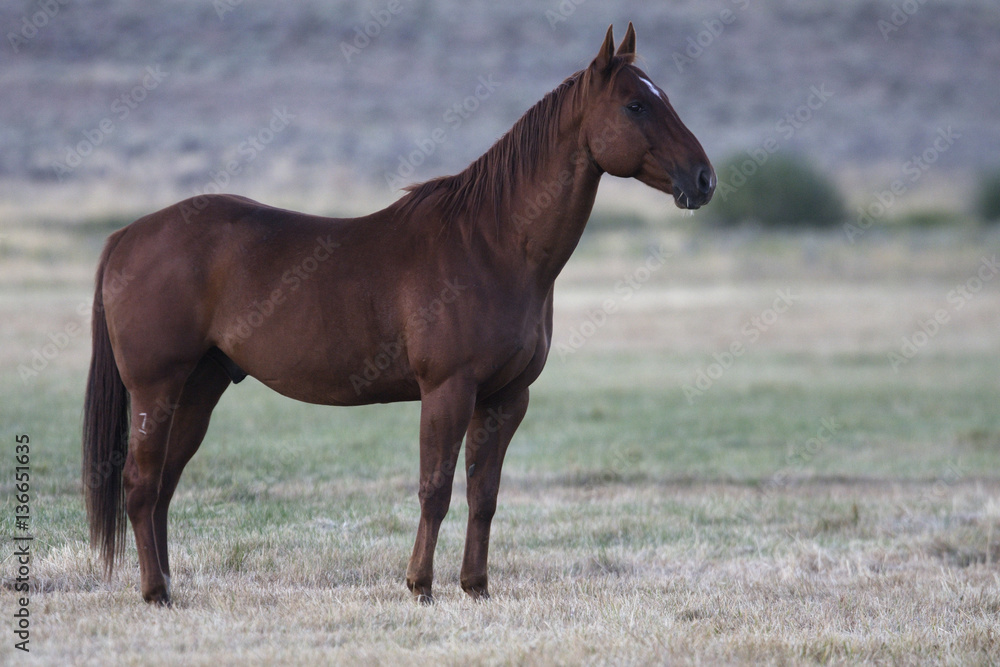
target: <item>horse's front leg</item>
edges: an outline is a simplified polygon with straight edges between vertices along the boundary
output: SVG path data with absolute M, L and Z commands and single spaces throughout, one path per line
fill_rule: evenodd
M 461 572 L 461 586 L 474 599 L 488 598 L 487 565 L 491 523 L 496 509 L 503 460 L 511 438 L 524 417 L 528 404 L 529 391 L 525 389 L 513 395 L 477 404 L 468 432 L 466 444 L 466 473 L 468 477 L 467 495 L 469 507 L 469 514 L 464 556 Z
M 407 584 L 417 602 L 432 603 L 433 557 L 440 525 L 448 511 L 457 459 L 463 436 L 469 424 L 475 404 L 475 388 L 468 382 L 456 378 L 448 380 L 433 389 L 423 391 L 420 430 L 420 481 L 419 494 L 421 513 L 414 549 L 407 569 Z

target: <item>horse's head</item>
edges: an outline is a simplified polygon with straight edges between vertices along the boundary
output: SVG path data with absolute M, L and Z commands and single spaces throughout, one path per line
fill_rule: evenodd
M 583 139 L 592 158 L 601 169 L 615 176 L 636 178 L 647 185 L 672 195 L 679 208 L 696 209 L 710 201 L 716 186 L 715 172 L 699 142 L 678 117 L 667 97 L 642 70 L 632 64 L 635 56 L 635 33 L 631 23 L 616 54 L 610 26 L 600 52 L 583 74 L 585 88 L 583 126 Z

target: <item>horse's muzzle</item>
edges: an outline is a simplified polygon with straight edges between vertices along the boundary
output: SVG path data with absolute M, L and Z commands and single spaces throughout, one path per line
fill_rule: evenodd
M 676 205 L 680 208 L 692 210 L 697 209 L 706 204 L 710 201 L 714 193 L 717 181 L 715 173 L 711 165 L 702 165 L 685 174 L 685 178 L 674 178 L 674 196 Z

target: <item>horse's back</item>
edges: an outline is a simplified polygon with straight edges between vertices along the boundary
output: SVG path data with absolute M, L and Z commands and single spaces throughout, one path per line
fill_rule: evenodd
M 236 196 L 217 195 L 183 201 L 135 221 L 123 231 L 109 257 L 104 286 L 108 320 L 124 375 L 139 381 L 164 375 L 164 368 L 177 363 L 195 364 L 211 347 L 217 347 L 247 372 L 286 395 L 313 402 L 364 402 L 365 392 L 349 381 L 360 360 L 380 354 L 379 344 L 396 340 L 400 323 L 398 295 L 399 262 L 392 249 L 403 253 L 407 245 L 379 240 L 386 226 L 381 219 L 334 219 L 282 210 Z M 412 380 L 400 349 L 390 368 L 382 369 L 383 379 L 400 381 L 399 397 L 412 398 Z M 106 276 L 118 276 L 117 284 Z

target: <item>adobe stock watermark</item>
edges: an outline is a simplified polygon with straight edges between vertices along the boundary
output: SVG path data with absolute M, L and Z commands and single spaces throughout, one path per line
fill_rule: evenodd
M 783 466 L 769 477 L 762 487 L 762 495 L 764 499 L 771 499 L 780 492 L 791 488 L 799 482 L 799 478 L 806 469 L 827 446 L 842 427 L 833 416 L 820 418 L 820 424 L 813 436 L 801 443 L 789 442 Z M 749 512 L 750 499 L 746 499 L 740 504 L 735 513 Z
M 932 167 L 962 136 L 950 126 L 946 128 L 938 128 L 936 137 L 926 149 L 919 154 L 915 154 L 901 166 L 900 175 L 891 182 L 887 188 L 877 192 L 869 203 L 858 208 L 855 221 L 845 223 L 843 228 L 848 241 L 852 244 L 877 222 L 885 218 L 888 212 L 911 188 L 915 186 Z
M 909 362 L 930 343 L 951 320 L 952 315 L 961 310 L 983 290 L 986 284 L 994 280 L 1000 272 L 1000 264 L 995 253 L 992 257 L 983 257 L 973 275 L 949 291 L 946 296 L 947 307 L 939 308 L 928 318 L 920 320 L 916 329 L 911 334 L 903 336 L 898 348 L 888 353 L 887 357 L 893 371 L 898 373 L 900 368 Z
M 939 506 L 950 498 L 954 492 L 954 488 L 967 474 L 967 470 L 960 460 L 956 459 L 947 463 L 943 471 L 935 479 L 930 489 L 923 492 L 913 507 L 904 506 L 900 508 L 907 519 L 924 524 L 930 523 L 927 516 L 936 516 Z
M 279 306 L 285 303 L 289 296 L 299 290 L 306 281 L 310 280 L 322 264 L 330 259 L 341 245 L 333 240 L 331 235 L 317 237 L 312 251 L 302 259 L 282 273 L 280 285 L 276 287 L 262 300 L 253 300 L 236 319 L 232 327 L 223 333 L 222 340 L 226 347 L 231 347 L 244 342 L 272 316 L 277 312 Z
M 223 333 L 222 342 L 227 346 L 245 341 L 274 314 L 281 304 L 318 270 L 319 265 L 333 256 L 332 251 L 341 246 L 328 237 L 318 237 L 312 252 L 282 274 L 282 283 L 262 301 L 253 300 L 244 313 L 238 316 L 233 328 Z M 169 425 L 180 404 L 160 395 L 146 412 L 140 412 L 131 425 L 137 433 L 133 436 L 140 442 L 152 437 L 163 424 Z M 110 475 L 120 470 L 125 461 L 125 455 L 115 450 L 108 459 L 89 469 L 84 483 L 93 488 L 97 487 Z M 287 461 L 286 455 L 281 455 L 282 462 Z
M 470 285 L 458 277 L 443 281 L 443 286 L 428 303 L 409 314 L 408 319 L 401 328 L 398 336 L 392 341 L 379 343 L 377 352 L 367 357 L 362 363 L 360 372 L 350 374 L 349 379 L 356 394 L 360 396 L 366 388 L 370 387 L 398 360 L 405 350 L 408 336 L 426 332 L 429 327 L 439 320 L 449 305 L 455 302 Z
M 7 32 L 7 39 L 14 53 L 19 53 L 22 47 L 26 45 L 60 13 L 62 8 L 69 4 L 69 0 L 34 0 L 39 10 L 23 15 L 19 24 L 16 29 Z
M 573 173 L 568 169 L 564 169 L 551 179 L 539 184 L 538 194 L 513 213 L 511 219 L 517 229 L 525 229 L 560 201 L 560 197 L 573 183 Z M 616 120 L 606 122 L 599 133 L 592 138 L 588 147 L 577 149 L 571 156 L 571 163 L 576 166 L 586 165 L 590 160 L 591 151 L 602 152 L 612 142 L 620 136 L 627 124 L 621 121 L 621 117 L 616 117 Z
M 371 45 L 404 9 L 403 0 L 388 0 L 384 7 L 374 8 L 369 11 L 371 18 L 353 27 L 354 36 L 350 41 L 344 40 L 340 42 L 340 50 L 347 63 L 351 63 L 352 59 L 361 54 L 361 52 Z
M 480 449 L 515 416 L 502 404 L 487 408 L 485 417 L 475 429 L 470 428 L 468 433 L 454 442 L 451 448 L 451 455 L 436 469 L 420 480 L 418 490 L 418 498 L 422 499 L 432 496 L 445 485 L 452 483 L 459 466 L 458 459 L 463 442 L 465 442 L 467 449 L 466 460 L 475 460 Z M 388 512 L 389 516 L 400 518 L 407 517 L 411 514 L 412 499 L 407 495 L 394 502 Z M 471 463 L 465 472 L 469 479 L 477 473 L 476 463 Z
M 180 209 L 182 216 L 186 223 L 192 222 L 209 204 L 206 194 L 219 194 L 231 183 L 232 178 L 242 173 L 243 169 L 257 159 L 275 139 L 281 133 L 288 128 L 295 116 L 283 108 L 274 107 L 268 123 L 250 135 L 235 148 L 236 157 L 227 161 L 220 169 L 210 171 L 209 178 L 191 199 L 181 202 Z
M 720 11 L 717 16 L 701 21 L 702 29 L 692 36 L 688 36 L 683 51 L 673 51 L 672 56 L 673 61 L 679 73 L 683 73 L 685 68 L 693 64 L 699 58 L 723 35 L 727 27 L 735 23 L 738 17 L 738 13 L 746 10 L 751 5 L 751 0 L 728 0 L 735 9 L 726 8 Z
M 623 451 L 619 449 L 614 454 L 609 466 L 587 476 L 584 480 L 583 488 L 588 491 L 594 491 L 600 487 L 624 481 L 627 475 L 642 472 L 641 466 L 643 459 L 642 453 L 634 449 Z
M 892 5 L 892 11 L 887 19 L 881 18 L 877 21 L 876 25 L 886 42 L 888 42 L 891 35 L 899 30 L 908 23 L 911 17 L 918 12 L 921 7 L 928 1 L 926 0 L 903 0 Z
M 415 149 L 406 154 L 400 154 L 395 172 L 384 172 L 386 182 L 390 189 L 397 190 L 407 185 L 411 176 L 415 173 L 416 169 L 435 153 L 438 147 L 447 141 L 449 133 L 455 131 L 479 109 L 482 103 L 489 99 L 502 83 L 495 79 L 493 74 L 478 77 L 478 83 L 471 94 L 447 108 L 441 116 L 446 127 L 437 127 L 423 138 L 414 141 Z
M 243 4 L 244 0 L 213 0 L 212 5 L 215 10 L 220 21 L 224 20 L 225 15 L 233 11 L 238 7 Z
M 459 467 L 459 454 L 464 440 L 467 447 L 466 460 L 475 460 L 480 448 L 488 442 L 492 436 L 500 431 L 507 422 L 513 418 L 513 413 L 505 412 L 503 404 L 486 409 L 486 418 L 482 420 L 481 426 L 454 441 L 450 449 L 449 456 L 435 469 L 420 477 L 418 491 L 418 499 L 422 502 L 432 498 L 444 488 L 452 486 L 455 475 Z M 390 516 L 398 517 L 406 515 L 411 502 L 408 498 L 397 501 L 390 511 Z M 472 462 L 466 471 L 467 479 L 476 475 L 476 464 Z
M 747 150 L 747 158 L 730 168 L 727 181 L 720 175 L 715 195 L 724 201 L 747 183 L 750 178 L 776 153 L 780 150 L 782 143 L 791 140 L 799 130 L 806 126 L 834 95 L 824 84 L 811 86 L 802 104 L 784 115 L 776 121 L 774 128 L 776 136 L 770 136 L 756 148 Z
M 96 148 L 104 144 L 115 131 L 117 123 L 123 122 L 149 97 L 149 93 L 157 88 L 169 76 L 169 72 L 163 71 L 159 65 L 151 65 L 146 67 L 139 83 L 117 97 L 109 106 L 110 115 L 104 117 L 92 128 L 82 131 L 83 138 L 73 146 L 67 146 L 64 150 L 64 158 L 53 162 L 52 167 L 59 181 L 62 182 L 92 154 Z
M 726 350 L 712 355 L 714 361 L 697 370 L 693 383 L 682 384 L 682 390 L 689 405 L 693 405 L 696 399 L 707 393 L 722 376 L 734 366 L 737 361 L 755 343 L 778 322 L 782 315 L 797 302 L 801 301 L 801 297 L 792 293 L 791 288 L 786 288 L 775 291 L 776 296 L 771 305 L 760 313 L 748 319 L 739 329 L 739 337 L 732 341 Z
M 87 330 L 85 323 L 94 310 L 92 300 L 85 300 L 77 304 L 74 311 L 78 318 L 70 321 L 60 328 L 47 333 L 45 343 L 30 350 L 30 360 L 18 365 L 18 374 L 23 384 L 27 385 L 48 368 L 74 340 Z M 106 274 L 104 283 L 107 291 L 103 302 L 105 308 L 123 291 L 130 281 L 136 278 L 134 274 L 112 270 Z
M 552 30 L 554 30 L 559 24 L 567 21 L 576 11 L 578 7 L 588 0 L 558 0 L 555 9 L 549 9 L 545 11 L 545 16 Z
M 564 361 L 581 348 L 607 323 L 610 317 L 619 311 L 621 304 L 630 300 L 650 279 L 654 273 L 664 266 L 667 260 L 675 253 L 661 245 L 652 249 L 643 263 L 615 283 L 614 288 L 615 297 L 609 297 L 602 302 L 600 306 L 587 311 L 584 321 L 572 327 L 566 339 L 555 344 L 554 348 L 559 356 L 560 361 Z

